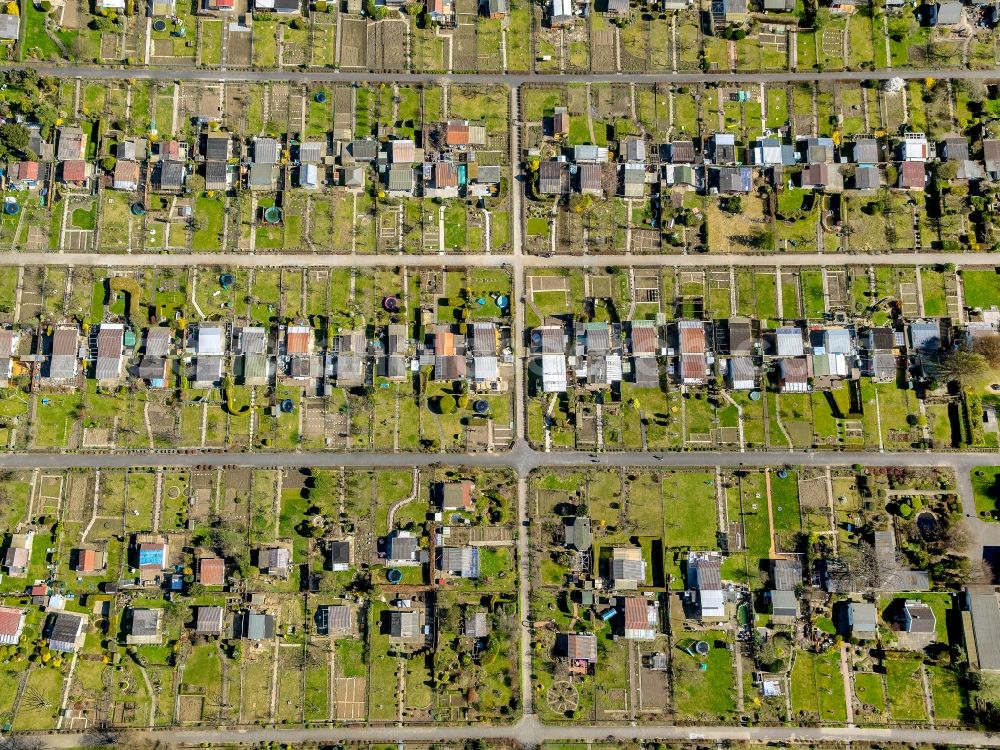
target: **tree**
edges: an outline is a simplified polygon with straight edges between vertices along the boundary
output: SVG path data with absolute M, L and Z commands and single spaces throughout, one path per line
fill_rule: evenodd
M 873 545 L 865 541 L 860 541 L 854 549 L 847 548 L 844 553 L 843 558 L 848 568 L 848 575 L 851 586 L 858 590 L 874 590 L 880 588 L 897 566 L 887 566 L 879 557 L 875 550 Z
M 102 158 L 100 163 L 103 170 L 107 172 L 113 172 L 116 166 L 117 161 L 115 157 L 109 155 Z
M 988 362 L 983 355 L 974 352 L 959 350 L 942 357 L 935 368 L 935 376 L 940 380 L 947 381 L 956 381 L 964 385 L 986 374 L 989 368 Z
M 444 394 L 438 398 L 437 407 L 438 405 L 438 411 L 442 414 L 450 414 L 456 412 L 457 404 L 455 397 L 449 394 Z
M 29 133 L 25 127 L 16 123 L 5 123 L 0 126 L 0 160 L 6 159 L 15 154 L 24 154 L 28 153 L 28 147 Z
M 578 194 L 574 193 L 570 198 L 570 210 L 576 213 L 583 213 L 591 207 L 593 203 L 593 197 L 589 194 Z
M 938 179 L 945 180 L 952 180 L 956 178 L 958 170 L 958 164 L 954 161 L 939 162 L 935 172 Z
M 977 338 L 974 342 L 972 349 L 974 353 L 982 356 L 992 369 L 1000 369 L 1000 336 L 989 336 L 982 338 Z
M 42 741 L 38 738 L 18 736 L 10 736 L 0 740 L 0 750 L 37 750 L 43 747 Z

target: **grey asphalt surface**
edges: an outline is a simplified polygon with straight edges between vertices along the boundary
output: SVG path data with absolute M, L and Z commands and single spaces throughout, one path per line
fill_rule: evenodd
M 101 267 L 150 267 L 227 266 L 260 268 L 283 267 L 438 267 L 450 265 L 473 267 L 495 267 L 510 266 L 518 268 L 589 267 L 624 265 L 655 267 L 695 267 L 717 266 L 786 267 L 865 265 L 927 265 L 952 263 L 957 266 L 1000 265 L 1000 255 L 991 253 L 945 253 L 933 252 L 887 253 L 776 253 L 764 255 L 714 253 L 677 255 L 603 254 L 536 256 L 532 255 L 458 254 L 418 255 L 413 254 L 375 255 L 325 254 L 167 253 L 112 254 L 88 253 L 0 252 L 0 266 L 66 265 Z
M 32 69 L 43 75 L 111 80 L 199 81 L 220 82 L 259 82 L 270 81 L 308 83 L 318 82 L 343 83 L 373 83 L 484 84 L 517 86 L 527 83 L 674 83 L 681 84 L 750 82 L 754 83 L 787 82 L 884 80 L 895 77 L 910 79 L 942 78 L 991 80 L 1000 78 L 1000 70 L 989 68 L 979 70 L 959 69 L 897 69 L 870 71 L 823 71 L 807 70 L 766 73 L 744 72 L 707 73 L 703 72 L 605 73 L 537 73 L 531 72 L 499 74 L 481 73 L 350 72 L 335 70 L 292 70 L 202 69 L 158 67 L 154 68 L 88 65 L 14 64 L 10 68 Z
M 20 453 L 0 454 L 0 469 L 42 469 L 225 466 L 252 468 L 283 467 L 369 467 L 373 468 L 427 466 L 507 467 L 525 473 L 543 467 L 631 466 L 644 467 L 677 467 L 804 466 L 904 466 L 911 467 L 948 466 L 960 471 L 984 464 L 1000 464 L 1000 452 L 917 452 L 759 451 L 737 452 L 733 451 L 623 452 L 588 453 L 584 452 L 540 452 L 520 442 L 513 451 L 494 453 L 407 453 L 257 452 L 253 453 L 144 451 L 111 453 Z
M 969 747 L 1000 747 L 1000 737 L 990 733 L 957 730 L 847 727 L 840 728 L 705 726 L 589 726 L 568 723 L 556 726 L 542 724 L 532 715 L 511 726 L 444 726 L 432 724 L 421 726 L 354 727 L 295 729 L 271 729 L 255 728 L 224 730 L 168 729 L 162 731 L 129 733 L 126 737 L 145 737 L 179 743 L 207 746 L 219 741 L 251 743 L 278 742 L 429 742 L 509 739 L 534 747 L 544 741 L 586 742 L 643 740 L 647 741 L 764 743 L 771 742 L 889 742 L 926 745 Z M 77 748 L 78 734 L 62 733 L 40 737 L 48 748 Z

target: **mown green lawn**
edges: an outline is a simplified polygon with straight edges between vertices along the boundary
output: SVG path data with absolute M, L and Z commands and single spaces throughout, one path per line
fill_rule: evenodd
M 688 718 L 724 722 L 731 718 L 735 709 L 735 701 L 733 689 L 733 668 L 732 653 L 725 647 L 726 635 L 715 630 L 697 634 L 699 638 L 708 642 L 711 648 L 706 658 L 695 657 L 680 648 L 674 648 L 673 659 L 675 706 L 679 714 Z
M 914 658 L 904 660 L 889 660 L 885 661 L 890 714 L 894 720 L 905 721 L 925 720 L 927 716 L 921 678 L 919 672 L 922 663 Z
M 220 197 L 211 198 L 203 194 L 196 199 L 195 206 L 196 229 L 192 237 L 192 250 L 197 251 L 216 251 L 221 250 L 221 238 L 224 221 L 224 199 Z
M 793 714 L 798 717 L 820 721 L 824 723 L 843 723 L 846 719 L 846 706 L 843 681 L 840 670 L 839 651 L 833 649 L 821 654 L 801 650 L 795 654 L 791 677 L 791 697 Z

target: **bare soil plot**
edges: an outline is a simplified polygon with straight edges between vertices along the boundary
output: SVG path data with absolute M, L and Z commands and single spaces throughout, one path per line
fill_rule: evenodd
M 18 321 L 23 323 L 31 320 L 40 314 L 42 307 L 42 294 L 41 285 L 43 277 L 42 268 L 25 268 L 21 278 L 21 294 Z
M 308 398 L 303 400 L 302 407 L 304 411 L 303 420 L 303 435 L 311 437 L 318 437 L 324 435 L 326 431 L 326 407 L 324 399 L 320 398 Z
M 662 308 L 662 303 L 660 291 L 660 279 L 657 270 L 636 270 L 634 274 L 634 280 L 633 293 L 634 301 L 638 304 L 655 304 Z
M 848 307 L 850 301 L 847 280 L 846 270 L 836 270 L 824 269 L 827 287 L 827 297 L 829 306 L 831 309 Z
M 588 404 L 583 406 L 578 406 L 576 430 L 576 444 L 578 448 L 586 448 L 598 445 L 598 417 L 595 406 Z
M 661 713 L 667 709 L 668 705 L 667 695 L 668 691 L 667 672 L 649 669 L 642 667 L 640 671 L 639 700 L 639 708 L 645 712 Z
M 180 722 L 201 722 L 203 719 L 203 714 L 205 698 L 201 695 L 183 694 L 178 697 L 179 711 L 178 718 Z
M 655 253 L 660 251 L 661 247 L 660 243 L 661 237 L 660 233 L 655 230 L 639 229 L 633 229 L 632 234 L 632 251 L 635 253 Z
M 97 427 L 83 427 L 82 446 L 86 448 L 105 448 L 113 446 L 113 432 L 111 428 Z
M 234 25 L 229 28 L 226 48 L 226 63 L 231 66 L 240 67 L 246 67 L 250 66 L 252 59 L 252 49 L 251 40 L 252 34 L 248 28 L 237 30 Z
M 460 24 L 452 35 L 451 42 L 454 46 L 454 51 L 452 57 L 452 68 L 454 72 L 475 71 L 477 62 L 477 50 L 475 30 L 474 25 Z
M 368 68 L 377 71 L 399 71 L 406 68 L 406 58 L 405 53 L 407 44 L 408 26 L 406 21 L 395 19 L 390 19 L 369 24 L 367 30 L 367 52 Z M 473 35 L 472 63 L 474 67 L 475 58 L 474 36 Z
M 905 317 L 916 317 L 920 315 L 916 286 L 915 282 L 901 282 L 899 285 L 899 297 L 903 314 Z
M 93 500 L 92 474 L 71 474 L 68 478 L 68 487 L 66 493 L 66 518 L 82 519 L 90 516 Z
M 592 31 L 592 58 L 591 67 L 596 72 L 613 72 L 616 68 L 616 38 L 612 28 Z
M 279 41 L 280 49 L 280 60 L 282 66 L 297 66 L 306 64 L 307 45 L 299 42 L 302 37 L 308 38 L 308 32 L 293 30 L 281 24 Z
M 362 677 L 354 677 L 350 678 L 338 677 L 334 679 L 336 684 L 336 719 L 343 721 L 364 721 L 367 715 L 366 696 L 366 679 Z
M 289 86 L 286 84 L 272 84 L 270 90 L 270 94 L 267 100 L 269 104 L 269 109 L 267 112 L 267 120 L 279 124 L 287 124 L 289 116 Z
M 339 62 L 342 67 L 365 67 L 368 61 L 368 24 L 364 19 L 346 16 L 342 20 L 342 34 L 340 48 L 340 58 Z

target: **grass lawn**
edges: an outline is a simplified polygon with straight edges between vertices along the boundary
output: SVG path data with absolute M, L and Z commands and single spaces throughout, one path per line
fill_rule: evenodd
M 793 715 L 827 723 L 843 723 L 846 719 L 846 706 L 842 676 L 840 672 L 839 651 L 831 650 L 821 654 L 803 651 L 796 652 L 791 674 L 791 698 Z
M 88 230 L 94 230 L 96 227 L 96 210 L 92 203 L 89 209 L 80 208 L 76 209 L 72 212 L 71 219 L 72 226 L 79 229 Z
M 201 26 L 199 38 L 201 46 L 201 64 L 209 66 L 219 65 L 221 61 L 222 37 L 222 20 L 206 19 L 198 19 Z
M 867 672 L 856 672 L 854 676 L 854 692 L 858 701 L 868 707 L 869 710 L 879 714 L 885 714 L 885 702 L 882 677 L 878 674 Z
M 822 318 L 826 311 L 826 307 L 823 290 L 823 271 L 803 270 L 801 274 L 802 294 L 805 315 L 809 318 Z
M 24 42 L 20 51 L 22 59 L 28 57 L 39 59 L 54 61 L 61 57 L 61 52 L 58 46 L 48 34 L 45 28 L 45 20 L 48 14 L 36 8 L 35 3 L 25 3 L 19 6 L 25 26 Z M 78 32 L 65 30 L 56 32 L 56 35 L 65 46 L 72 48 Z
M 787 550 L 792 544 L 791 536 L 798 533 L 801 529 L 801 523 L 798 490 L 797 475 L 791 471 L 785 478 L 778 477 L 776 473 L 771 475 L 772 506 L 776 536 L 778 537 L 778 548 Z
M 1000 474 L 1000 466 L 980 466 L 972 470 L 971 477 L 974 493 L 976 511 L 979 516 L 985 520 L 994 520 L 993 513 L 997 509 L 1000 498 L 997 494 L 997 479 Z
M 935 722 L 939 724 L 943 722 L 954 723 L 960 721 L 963 711 L 968 707 L 969 699 L 967 691 L 952 668 L 931 665 L 927 667 L 928 676 L 934 710 Z
M 65 447 L 75 420 L 74 413 L 81 403 L 81 395 L 76 393 L 67 394 L 49 394 L 39 399 L 36 417 L 36 436 L 35 443 L 36 447 Z M 42 403 L 42 398 L 47 400 L 48 404 Z
M 224 198 L 201 195 L 195 201 L 195 215 L 197 228 L 193 234 L 191 242 L 193 251 L 216 251 L 221 250 L 221 238 L 224 220 Z
M 326 133 L 331 127 L 333 114 L 330 102 L 317 102 L 315 97 L 318 92 L 314 92 L 308 101 L 307 108 L 307 115 L 306 138 L 320 138 L 325 137 Z
M 101 229 L 101 244 L 103 249 L 114 251 L 127 250 L 129 243 L 130 206 L 127 194 L 119 191 L 107 191 L 102 196 L 100 217 Z
M 526 228 L 528 236 L 547 236 L 549 232 L 550 223 L 548 219 L 537 217 L 529 217 L 526 222 Z
M 445 240 L 446 248 L 461 250 L 466 248 L 467 242 L 467 217 L 464 204 L 458 201 L 453 201 L 446 206 L 444 216 Z
M 681 472 L 667 475 L 664 479 L 664 511 L 665 523 L 664 542 L 667 547 L 687 547 L 709 549 L 716 547 L 716 534 L 717 520 L 715 500 L 714 474 L 706 472 Z
M 920 661 L 913 659 L 904 660 L 889 660 L 885 661 L 890 714 L 893 719 L 901 721 L 914 720 L 923 720 L 927 718 L 921 679 L 919 675 Z
M 370 609 L 369 630 L 369 645 L 368 654 L 370 662 L 369 699 L 369 720 L 394 720 L 397 715 L 397 700 L 396 696 L 397 678 L 397 658 L 388 655 L 389 645 L 388 636 L 380 632 L 382 613 L 387 609 L 387 605 L 376 601 Z
M 185 663 L 183 677 L 185 685 L 203 689 L 207 695 L 217 689 L 221 683 L 221 674 L 222 667 L 217 645 L 212 643 L 195 646 L 192 650 Z
M 963 269 L 961 273 L 964 289 L 964 300 L 966 305 L 973 307 L 987 308 L 993 305 L 1000 305 L 1000 274 L 996 268 L 988 269 Z
M 693 657 L 680 648 L 675 648 L 672 661 L 675 685 L 675 706 L 679 714 L 688 718 L 725 722 L 731 718 L 735 709 L 735 700 L 733 690 L 733 667 L 732 654 L 725 646 L 725 634 L 720 631 L 707 631 L 698 635 L 699 639 L 707 641 L 712 648 L 704 659 Z M 702 664 L 708 665 L 706 669 L 701 669 Z
M 272 659 L 270 649 L 265 654 L 259 653 L 244 658 L 241 665 L 242 675 L 241 683 L 242 687 L 242 703 L 241 714 L 244 721 L 256 723 L 266 721 L 270 715 L 270 707 L 272 667 Z
M 256 20 L 253 25 L 253 64 L 258 67 L 274 67 L 277 63 L 277 37 L 278 31 L 277 24 L 273 21 Z
M 528 71 L 531 67 L 531 52 L 530 48 L 531 26 L 531 4 L 523 2 L 512 2 L 510 8 L 509 28 L 506 36 L 508 69 L 512 71 Z
M 39 696 L 39 700 L 34 703 L 27 701 L 23 701 L 13 722 L 14 730 L 40 730 L 54 728 L 61 700 L 64 679 L 58 670 L 52 668 L 35 666 L 30 672 L 26 690 Z
M 405 702 L 408 707 L 424 709 L 429 707 L 433 698 L 433 692 L 431 686 L 433 682 L 428 657 L 422 658 L 412 658 L 407 660 L 405 680 Z
M 945 281 L 944 274 L 929 268 L 921 268 L 921 274 L 924 308 L 923 314 L 932 317 L 942 317 L 947 315 L 948 309 L 946 298 Z
M 362 641 L 351 639 L 342 639 L 337 641 L 335 646 L 336 654 L 337 674 L 341 677 L 351 678 L 356 677 L 364 677 L 367 671 L 366 662 L 366 650 L 365 645 Z

